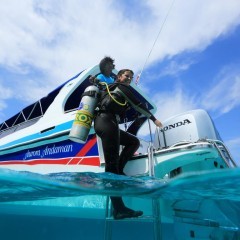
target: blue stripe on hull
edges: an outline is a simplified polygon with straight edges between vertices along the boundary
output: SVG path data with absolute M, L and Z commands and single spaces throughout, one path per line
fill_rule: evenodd
M 53 159 L 64 158 L 75 157 L 83 148 L 87 143 L 86 144 L 82 144 L 74 142 L 70 140 L 67 139 L 59 142 L 49 143 L 49 141 L 45 141 L 45 144 L 35 147 L 29 147 L 29 145 L 20 150 L 15 152 L 11 152 L 7 154 L 0 156 L 0 161 L 16 160 L 20 160 L 27 161 L 25 160 L 44 159 Z M 98 156 L 98 153 L 97 142 L 94 146 L 89 149 L 88 150 L 84 155 L 85 156 Z M 91 139 L 93 135 L 92 135 L 88 137 Z

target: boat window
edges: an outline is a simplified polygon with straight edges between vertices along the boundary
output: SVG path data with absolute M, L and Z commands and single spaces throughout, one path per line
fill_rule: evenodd
M 21 111 L 17 114 L 0 124 L 0 137 L 7 135 L 14 131 L 17 131 L 24 128 L 29 126 L 37 122 L 43 115 L 47 110 L 54 100 L 62 88 L 67 83 L 73 79 L 78 77 L 81 73 L 81 72 L 67 81 L 51 92 L 46 96 L 42 98 L 38 101 L 28 106 Z
M 25 108 L 20 112 L 7 120 L 1 124 L 0 125 L 0 131 L 2 131 L 24 123 L 27 121 L 41 117 L 46 111 L 53 101 L 59 92 L 61 88 L 57 88 L 52 92 L 50 93 L 45 97 Z M 23 124 L 26 126 L 28 125 Z

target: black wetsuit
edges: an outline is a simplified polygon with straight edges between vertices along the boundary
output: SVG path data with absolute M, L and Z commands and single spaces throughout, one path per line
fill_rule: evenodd
M 147 117 L 154 121 L 157 120 L 152 114 L 135 96 L 132 90 L 131 91 L 132 87 L 127 85 L 118 83 L 113 84 L 109 85 L 112 95 L 118 102 L 122 103 L 127 102 L 126 106 L 122 106 L 117 103 L 105 92 L 99 104 L 99 112 L 98 112 L 94 122 L 94 127 L 97 135 L 101 138 L 105 161 L 105 171 L 117 174 L 123 174 L 124 167 L 129 159 L 131 158 L 138 148 L 140 143 L 137 137 L 129 133 L 119 129 L 119 124 L 118 119 L 129 107 L 133 107 L 137 111 L 143 114 Z M 111 197 L 114 209 L 121 211 L 125 208 L 121 198 L 117 197 Z M 124 146 L 124 147 L 119 157 L 119 151 L 120 145 Z

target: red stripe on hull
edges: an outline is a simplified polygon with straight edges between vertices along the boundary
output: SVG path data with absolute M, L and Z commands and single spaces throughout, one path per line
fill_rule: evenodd
M 85 156 L 92 147 L 96 144 L 97 140 L 96 135 L 94 135 L 83 147 L 77 154 L 76 156 L 78 157 L 81 156 Z
M 26 161 L 22 160 L 14 160 L 4 161 L 0 162 L 0 165 L 14 165 L 12 164 L 21 165 L 30 165 L 47 164 L 45 165 L 52 164 L 71 165 L 85 165 L 96 166 L 100 166 L 100 160 L 98 156 L 94 157 L 83 157 L 73 158 L 55 159 L 39 159 Z

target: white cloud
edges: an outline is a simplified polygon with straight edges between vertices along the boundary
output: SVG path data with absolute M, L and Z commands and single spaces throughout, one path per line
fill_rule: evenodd
M 161 73 L 160 77 L 163 76 L 175 76 L 184 71 L 187 71 L 192 64 L 194 64 L 194 61 L 187 62 L 181 63 L 179 63 L 175 61 L 171 61 L 169 65 L 162 70 Z
M 81 0 L 63 1 L 35 1 L 27 0 L 20 4 L 18 0 L 9 0 L 1 7 L 0 18 L 2 24 L 1 31 L 1 47 L 0 62 L 13 67 L 21 67 L 22 64 L 27 63 L 44 70 L 57 76 L 67 76 L 73 72 L 77 72 L 80 68 L 95 64 L 104 54 L 109 54 L 116 58 L 118 66 L 130 66 L 139 69 L 151 46 L 172 1 L 163 1 L 159 5 L 159 1 L 151 0 L 145 2 L 149 10 L 146 22 L 138 22 L 132 18 L 128 18 L 128 12 L 121 12 L 121 8 L 115 8 L 114 1 L 99 0 L 94 2 Z M 153 61 L 165 56 L 174 55 L 186 50 L 201 49 L 205 47 L 214 39 L 239 23 L 240 1 L 217 1 L 196 1 L 176 1 L 157 44 L 149 61 Z
M 7 106 L 5 102 L 1 100 L 0 101 L 0 109 L 2 110 L 6 108 Z
M 8 99 L 12 97 L 13 97 L 13 93 L 11 89 L 7 87 L 6 88 L 4 83 L 3 85 L 0 80 L 0 100 L 3 100 Z
M 11 87 L 12 91 L 16 92 L 16 96 L 25 96 L 26 92 L 32 92 L 37 94 L 30 94 L 26 99 L 31 102 L 47 94 L 51 90 L 83 69 L 96 64 L 103 56 L 108 55 L 114 57 L 118 68 L 130 67 L 136 72 L 140 70 L 151 48 L 172 1 L 148 0 L 141 4 L 141 11 L 146 7 L 147 11 L 143 11 L 145 18 L 139 13 L 139 18 L 130 17 L 127 8 L 121 7 L 122 2 L 99 0 L 93 2 L 84 0 L 59 1 L 55 0 L 44 1 L 40 0 L 36 1 L 30 0 L 21 1 L 15 0 L 3 0 L 0 9 L 0 20 L 1 24 L 0 33 L 0 65 L 4 68 L 26 76 L 22 87 L 16 84 L 17 78 L 9 82 L 7 87 Z M 219 36 L 227 33 L 240 23 L 240 2 L 236 0 L 204 0 L 180 1 L 176 0 L 147 64 L 150 64 L 166 57 L 175 55 L 185 51 L 193 51 L 203 49 L 214 41 Z M 42 76 L 34 75 L 32 70 L 40 72 Z M 131 11 L 134 12 L 134 5 L 131 5 Z M 187 69 L 187 65 L 180 70 Z M 139 10 L 139 5 L 135 10 Z
M 157 117 L 163 120 L 164 120 L 172 116 L 186 111 L 191 110 L 197 107 L 197 103 L 194 97 L 194 96 L 187 95 L 182 89 L 179 88 L 171 92 L 167 92 L 162 94 L 160 94 L 154 97 L 153 100 L 156 104 L 158 108 L 158 112 L 156 114 Z
M 173 116 L 184 112 L 198 108 L 198 105 L 196 100 L 194 96 L 187 95 L 187 94 L 183 92 L 181 88 L 177 87 L 174 91 L 158 94 L 152 98 L 152 101 L 156 104 L 157 108 L 157 112 L 155 113 L 155 117 L 161 121 L 164 121 Z M 145 136 L 149 134 L 149 127 L 148 123 L 145 123 L 145 124 L 139 133 L 140 135 L 141 136 Z M 151 122 L 152 129 L 155 129 L 155 125 Z
M 223 68 L 223 69 L 216 78 L 213 82 L 212 88 L 207 92 L 204 93 L 204 96 L 202 96 L 202 106 L 207 109 L 213 111 L 218 112 L 221 114 L 227 113 L 235 107 L 239 106 L 240 104 L 240 94 L 239 96 L 240 88 L 240 74 L 239 65 L 235 66 L 229 66 Z
M 202 0 L 180 1 L 176 0 L 168 19 L 160 36 L 154 52 L 153 53 L 153 59 L 158 59 L 160 52 L 162 56 L 174 55 L 187 50 L 202 50 L 210 44 L 215 39 L 221 35 L 226 33 L 239 24 L 240 20 L 239 18 L 240 14 L 240 2 L 236 0 L 227 1 L 223 0 Z M 163 21 L 164 17 L 172 1 L 162 1 L 160 5 L 159 0 L 147 0 L 149 5 L 157 19 L 159 26 Z M 157 24 L 153 25 L 158 30 Z
M 39 82 L 34 79 L 25 79 L 23 84 L 20 82 L 16 82 L 16 87 L 17 87 L 19 91 L 15 94 L 15 98 L 18 100 L 21 100 L 25 102 L 30 102 L 30 103 L 34 102 L 47 95 L 50 91 L 54 90 L 54 87 L 50 85 L 51 86 L 45 86 L 44 83 Z

